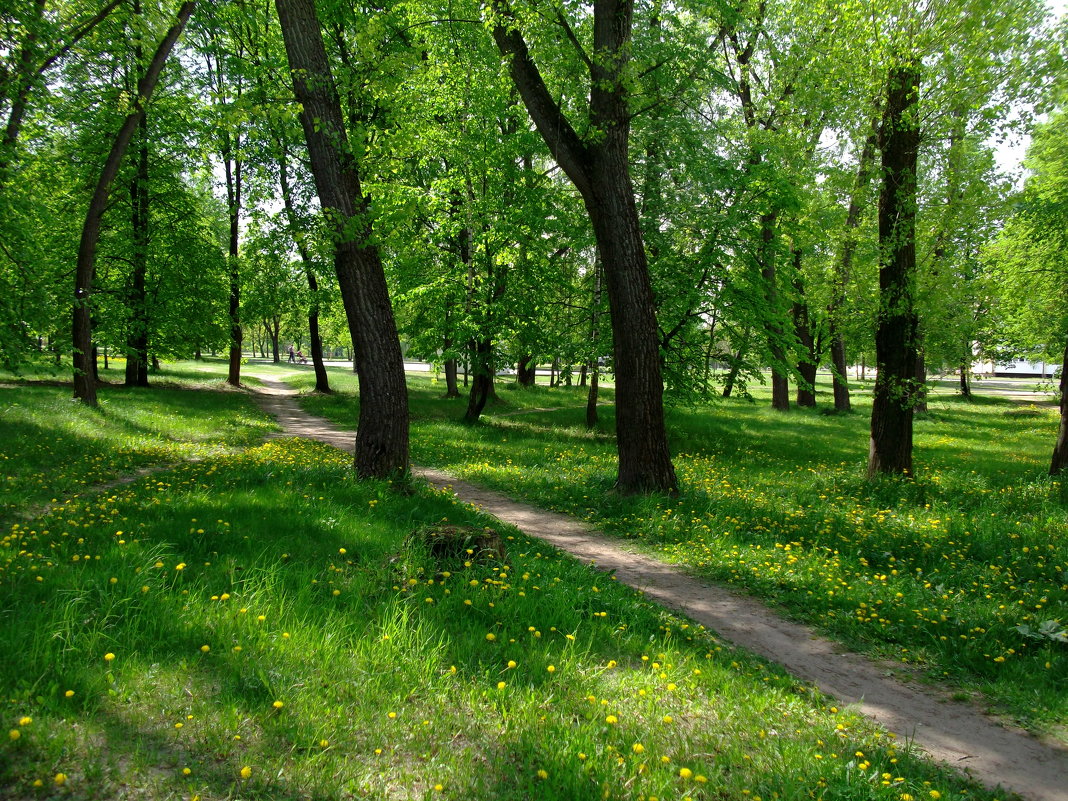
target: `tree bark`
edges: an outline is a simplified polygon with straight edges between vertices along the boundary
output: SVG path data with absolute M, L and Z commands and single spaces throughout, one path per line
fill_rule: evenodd
M 765 329 L 768 339 L 768 345 L 772 358 L 771 372 L 772 394 L 772 408 L 781 411 L 790 411 L 789 389 L 789 379 L 784 370 L 786 359 L 786 352 L 783 346 L 784 332 L 777 321 L 779 310 L 779 297 L 774 248 L 776 214 L 765 214 L 760 217 L 761 229 L 760 264 L 768 315 L 765 321 Z
M 389 478 L 407 475 L 409 468 L 409 410 L 402 355 L 382 263 L 376 246 L 371 244 L 370 199 L 362 193 L 356 160 L 350 150 L 342 118 L 340 104 L 312 0 L 275 0 L 296 96 L 302 107 L 300 115 L 319 198 L 333 235 L 335 266 L 354 347 L 359 383 L 360 407 L 355 449 L 355 470 L 360 477 Z
M 880 283 L 880 301 L 876 339 L 877 374 L 874 390 L 868 470 L 869 478 L 880 473 L 912 476 L 913 470 L 912 456 L 918 321 L 914 307 L 916 276 L 915 227 L 916 205 L 916 176 L 919 141 L 918 87 L 920 79 L 918 64 L 894 66 L 889 72 L 887 102 L 881 129 L 881 142 L 883 183 L 879 201 Z
M 536 363 L 533 356 L 528 354 L 521 356 L 517 368 L 517 381 L 521 386 L 530 387 L 534 387 L 536 380 Z
M 589 123 L 599 136 L 593 141 L 582 141 L 548 90 L 520 32 L 503 23 L 509 20 L 505 0 L 499 0 L 494 9 L 503 14 L 492 32 L 501 54 L 510 58 L 510 73 L 535 125 L 556 160 L 582 196 L 603 262 L 613 332 L 616 382 L 616 430 L 619 461 L 616 487 L 623 493 L 677 491 L 677 480 L 669 453 L 663 408 L 663 389 L 653 293 L 628 164 L 629 115 L 625 78 L 633 16 L 633 0 L 594 0 L 593 49 L 596 56 L 587 62 L 590 79 Z
M 195 8 L 195 0 L 187 0 L 179 9 L 176 22 L 168 31 L 159 45 L 147 70 L 138 83 L 137 96 L 134 100 L 134 110 L 127 116 L 115 137 L 93 193 L 83 226 L 76 266 L 72 329 L 74 373 L 74 397 L 91 406 L 97 406 L 96 386 L 92 371 L 96 361 L 92 363 L 92 290 L 95 273 L 95 257 L 103 216 L 106 209 L 111 187 L 123 157 L 157 84 L 167 58 Z
M 794 260 L 794 285 L 796 298 L 792 306 L 792 313 L 796 336 L 802 348 L 802 353 L 797 365 L 800 380 L 797 387 L 796 402 L 799 407 L 815 408 L 816 404 L 815 384 L 819 358 L 816 352 L 816 339 L 813 332 L 801 274 L 802 251 L 795 248 L 793 252 Z
M 1050 475 L 1055 476 L 1068 471 L 1068 341 L 1066 341 L 1065 351 L 1062 359 L 1061 376 L 1059 384 L 1060 400 L 1060 420 L 1058 436 L 1053 452 L 1050 470 Z
M 492 344 L 488 338 L 481 338 L 475 343 L 473 357 L 473 369 L 474 375 L 469 395 L 469 402 L 462 422 L 470 424 L 477 423 L 490 395 L 492 380 L 491 370 Z
M 962 360 L 960 366 L 959 385 L 962 396 L 970 399 L 972 395 L 970 379 L 970 366 L 967 360 Z
M 228 254 L 229 278 L 229 293 L 228 316 L 230 323 L 230 339 L 227 383 L 235 387 L 240 386 L 241 361 L 243 350 L 243 330 L 240 314 L 241 287 L 240 280 L 239 251 L 241 195 L 242 185 L 242 163 L 240 155 L 235 160 L 229 133 L 224 130 L 222 154 L 225 170 L 229 223 Z M 238 148 L 240 143 L 238 136 Z
M 279 166 L 279 179 L 287 220 L 300 256 L 311 296 L 307 317 L 310 337 L 310 348 L 316 381 L 315 392 L 330 394 L 331 390 L 324 360 L 322 341 L 319 329 L 319 288 L 312 261 L 306 243 L 299 226 L 299 221 L 292 195 L 292 190 L 289 182 L 287 150 L 284 141 L 279 140 L 280 149 Z

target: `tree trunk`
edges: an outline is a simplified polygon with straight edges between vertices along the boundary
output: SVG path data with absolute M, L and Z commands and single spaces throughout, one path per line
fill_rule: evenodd
M 722 397 L 727 398 L 731 397 L 740 372 L 743 361 L 747 353 L 750 341 L 751 330 L 747 327 L 743 333 L 741 343 L 733 358 L 723 390 Z
M 831 301 L 828 308 L 828 322 L 833 370 L 833 385 L 835 412 L 843 413 L 851 411 L 851 402 L 847 379 L 847 362 L 842 322 L 852 271 L 852 263 L 858 240 L 858 231 L 864 208 L 864 197 L 870 183 L 875 152 L 878 142 L 876 130 L 877 123 L 872 124 L 873 131 L 866 137 L 860 157 L 845 221 L 843 237 L 838 258 L 835 264 Z
M 629 114 L 625 78 L 633 15 L 633 0 L 599 0 L 594 4 L 593 51 L 597 56 L 587 64 L 590 77 L 589 123 L 599 136 L 583 142 L 548 90 L 517 27 L 510 27 L 505 0 L 498 0 L 494 9 L 502 14 L 492 33 L 501 53 L 510 57 L 510 73 L 533 121 L 556 160 L 582 196 L 603 262 L 613 331 L 616 384 L 616 430 L 619 461 L 616 487 L 623 493 L 676 491 L 677 481 L 669 453 L 663 408 L 663 388 L 653 293 L 628 164 Z
M 785 371 L 787 355 L 783 346 L 784 332 L 777 320 L 779 315 L 779 297 L 774 249 L 776 214 L 763 214 L 761 218 L 761 243 L 760 252 L 761 270 L 768 316 L 765 322 L 769 350 L 772 357 L 771 373 L 772 395 L 772 408 L 781 411 L 790 410 L 789 387 L 789 378 Z
M 603 287 L 602 283 L 603 269 L 603 261 L 598 250 L 594 268 L 594 291 L 592 307 L 590 338 L 595 347 L 600 337 L 600 312 Z M 601 365 L 596 357 L 589 363 L 589 373 L 590 377 L 585 420 L 587 429 L 592 430 L 597 426 L 598 420 L 599 371 Z
M 927 400 L 927 371 L 924 351 L 918 349 L 917 353 L 915 382 L 913 400 L 913 405 L 914 413 L 919 413 L 926 414 L 928 411 Z
M 149 236 L 149 194 L 148 190 L 149 170 L 147 112 L 139 122 L 139 133 L 137 145 L 138 165 L 131 185 L 132 271 L 130 291 L 127 297 L 127 306 L 130 319 L 127 337 L 125 379 L 125 386 L 148 386 L 148 301 L 146 285 Z M 139 44 L 137 50 L 137 64 L 141 61 Z
M 960 366 L 960 373 L 959 377 L 960 387 L 960 391 L 963 397 L 971 399 L 972 395 L 970 380 L 970 366 L 967 360 L 962 360 Z
M 818 360 L 816 349 L 816 340 L 812 330 L 809 309 L 805 298 L 803 282 L 801 276 L 802 251 L 796 248 L 793 252 L 794 262 L 794 284 L 796 299 L 792 306 L 792 313 L 796 335 L 802 349 L 802 353 L 797 365 L 797 370 L 800 376 L 797 388 L 796 402 L 799 407 L 815 408 L 816 404 L 815 386 Z
M 874 389 L 868 471 L 869 478 L 880 473 L 912 476 L 913 414 L 917 360 L 917 316 L 914 308 L 916 275 L 915 229 L 916 203 L 916 176 L 919 136 L 918 86 L 920 78 L 918 65 L 908 64 L 892 67 L 889 73 L 887 101 L 881 132 L 883 184 L 879 201 L 880 283 L 880 300 L 876 338 L 876 380 Z
M 227 383 L 235 387 L 240 386 L 241 361 L 243 350 L 243 329 L 241 324 L 240 309 L 241 287 L 240 283 L 239 252 L 240 220 L 242 177 L 242 162 L 239 156 L 235 161 L 229 135 L 224 129 L 223 159 L 225 170 L 229 223 L 228 255 L 229 275 L 229 294 L 228 317 L 230 321 L 230 340 Z
M 301 231 L 288 177 L 288 155 L 285 142 L 280 137 L 278 141 L 280 151 L 279 164 L 279 178 L 287 219 L 302 262 L 311 297 L 308 313 L 308 322 L 310 337 L 310 348 L 316 380 L 315 392 L 329 394 L 331 390 L 324 360 L 322 341 L 319 330 L 319 286 L 305 240 Z
M 491 353 L 492 347 L 490 339 L 479 339 L 475 344 L 473 362 L 474 377 L 469 395 L 469 403 L 463 419 L 465 423 L 472 424 L 477 423 L 489 398 L 492 384 L 491 367 Z
M 455 357 L 444 360 L 444 369 L 446 381 L 446 398 L 458 398 L 460 395 L 457 382 L 458 370 L 457 359 Z M 453 342 L 450 337 L 446 337 L 443 344 L 445 352 L 452 348 Z
M 1068 470 L 1068 342 L 1066 342 L 1064 354 L 1062 359 L 1061 376 L 1059 384 L 1060 400 L 1060 421 L 1058 435 L 1052 457 L 1050 472 L 1050 476 L 1056 476 Z
M 125 119 L 116 136 L 90 201 L 80 240 L 76 267 L 72 330 L 74 373 L 74 397 L 92 406 L 97 406 L 96 387 L 90 363 L 92 346 L 92 289 L 95 272 L 95 257 L 103 215 L 106 210 L 111 187 L 127 148 L 145 110 L 144 106 L 151 98 L 167 58 L 195 7 L 195 0 L 187 0 L 179 9 L 176 22 L 168 31 L 159 45 L 145 74 L 138 83 L 137 97 L 133 99 L 134 109 Z
M 384 272 L 377 247 L 369 242 L 371 231 L 368 197 L 362 191 L 355 159 L 349 148 L 338 97 L 312 0 L 275 0 L 296 96 L 302 107 L 300 115 L 319 197 L 333 234 L 336 270 L 354 347 L 359 383 L 360 406 L 355 451 L 355 470 L 360 477 L 390 478 L 408 474 L 409 414 L 402 355 Z
M 518 363 L 517 370 L 517 381 L 521 386 L 532 387 L 536 384 L 536 364 L 532 355 L 522 355 Z

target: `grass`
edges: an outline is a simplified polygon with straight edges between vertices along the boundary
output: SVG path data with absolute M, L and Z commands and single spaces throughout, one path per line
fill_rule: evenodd
M 346 798 L 747 799 L 884 799 L 894 801 L 1001 798 L 915 757 L 910 747 L 799 682 L 600 574 L 428 487 L 401 493 L 381 482 L 354 481 L 348 456 L 325 446 L 285 438 L 241 451 L 220 445 L 189 461 L 98 493 L 82 487 L 28 519 L 6 524 L 0 543 L 0 699 L 0 798 Z M 1029 425 L 1011 453 L 975 436 L 1007 472 L 873 485 L 859 481 L 849 443 L 862 419 L 793 415 L 785 420 L 749 403 L 671 413 L 672 431 L 689 449 L 676 457 L 684 489 L 679 499 L 627 499 L 611 495 L 612 438 L 582 429 L 583 397 L 577 390 L 506 390 L 483 426 L 459 426 L 464 402 L 444 401 L 430 377 L 412 377 L 414 456 L 601 521 L 605 527 L 702 572 L 722 576 L 840 624 L 855 601 L 908 587 L 920 554 L 941 568 L 943 606 L 958 615 L 980 607 L 961 573 L 980 564 L 970 551 L 958 557 L 935 518 L 939 506 L 960 493 L 975 506 L 1022 502 L 1027 524 L 1005 534 L 1034 537 L 1040 508 L 1059 548 L 1064 534 L 1047 484 L 1017 480 L 1035 467 L 1025 453 L 1045 437 L 1045 420 L 980 409 L 937 435 L 961 437 L 988 416 L 1010 433 Z M 502 560 L 476 552 L 434 556 L 425 532 L 441 526 L 496 526 L 506 549 Z M 173 421 L 193 392 L 161 389 L 105 395 L 128 416 L 156 392 L 178 405 L 143 428 L 193 443 L 192 423 Z M 235 419 L 253 421 L 243 438 L 263 422 L 245 395 L 210 393 L 194 429 L 208 433 Z M 985 561 L 1010 566 L 1020 596 L 1035 592 L 1053 559 L 1020 560 L 1022 541 Z M 337 371 L 337 395 L 304 400 L 348 425 L 355 418 L 352 374 Z M 879 618 L 852 624 L 865 642 L 896 650 Z M 175 382 L 202 382 L 221 365 L 177 365 Z M 21 407 L 34 406 L 41 386 L 26 384 L 0 390 Z M 260 375 L 304 375 L 300 370 L 249 367 Z M 124 428 L 108 420 L 106 443 L 120 443 Z M 1028 652 L 992 665 L 1001 670 L 1035 658 Z M 4 438 L 0 450 L 13 465 L 17 440 Z M 813 473 L 823 452 L 842 462 Z M 1010 592 L 999 584 L 990 586 L 993 605 Z M 1055 661 L 1044 675 L 1064 677 L 1063 661 Z M 119 470 L 118 446 L 102 461 Z M 1064 595 L 1046 600 L 1053 615 Z M 964 688 L 976 680 L 952 673 Z
M 671 408 L 668 418 L 681 488 L 679 497 L 624 498 L 611 492 L 615 468 L 612 408 L 602 409 L 600 430 L 588 433 L 582 424 L 584 395 L 577 389 L 504 390 L 509 408 L 564 407 L 558 410 L 515 415 L 491 414 L 476 428 L 459 425 L 462 401 L 441 401 L 439 389 L 425 378 L 411 375 L 413 462 L 440 467 L 544 507 L 573 514 L 704 577 L 742 587 L 848 645 L 955 687 L 963 698 L 975 695 L 1027 728 L 1068 739 L 1068 514 L 1062 485 L 1044 476 L 1057 427 L 1053 409 L 982 396 L 970 402 L 948 393 L 935 395 L 916 425 L 916 480 L 864 481 L 869 401 L 860 396 L 856 415 L 837 416 L 797 409 L 786 415 L 773 412 L 758 392 L 756 403 L 734 400 L 703 408 Z M 356 401 L 341 375 L 339 396 L 304 398 L 306 408 L 350 426 L 356 418 Z
M 760 660 L 740 652 L 594 571 L 504 527 L 505 558 L 500 561 L 472 553 L 434 558 L 417 532 L 443 523 L 481 527 L 491 522 L 448 495 L 421 488 L 404 495 L 382 483 L 354 481 L 347 456 L 325 446 L 293 440 L 279 440 L 241 453 L 216 454 L 96 496 L 74 499 L 6 536 L 0 548 L 0 690 L 8 734 L 0 744 L 0 796 L 16 798 L 326 798 L 793 799 L 991 799 L 997 797 L 914 758 L 907 746 Z
M 202 457 L 220 449 L 248 445 L 261 439 L 275 424 L 253 408 L 241 394 L 221 391 L 222 382 L 212 375 L 177 369 L 155 378 L 164 385 L 131 389 L 105 384 L 99 391 L 99 406 L 95 410 L 73 401 L 71 385 L 59 383 L 47 372 L 0 378 L 0 469 L 4 488 L 0 505 L 0 523 L 7 522 L 54 499 L 63 498 L 140 469 Z M 121 380 L 121 372 L 112 369 L 109 375 Z

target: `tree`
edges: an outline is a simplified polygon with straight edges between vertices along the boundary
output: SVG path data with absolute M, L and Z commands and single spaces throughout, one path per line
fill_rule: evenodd
M 596 0 L 593 7 L 592 56 L 582 48 L 561 11 L 558 17 L 562 32 L 577 49 L 588 72 L 589 98 L 586 109 L 588 126 L 596 134 L 583 139 L 547 87 L 519 27 L 520 21 L 505 0 L 494 3 L 493 37 L 502 55 L 509 59 L 510 74 L 533 121 L 555 159 L 582 196 L 602 260 L 614 339 L 614 363 L 616 379 L 616 430 L 619 461 L 616 487 L 623 493 L 674 491 L 678 485 L 670 455 L 663 413 L 663 390 L 653 294 L 629 166 L 628 148 L 631 113 L 628 105 L 629 55 L 634 0 Z
M 159 80 L 166 61 L 195 7 L 195 0 L 187 0 L 179 9 L 176 22 L 165 34 L 143 76 L 138 82 L 137 95 L 132 102 L 133 110 L 127 115 L 114 140 L 109 154 L 103 166 L 88 208 L 79 246 L 76 270 L 72 332 L 74 359 L 74 397 L 92 406 L 97 406 L 96 389 L 92 351 L 91 303 L 96 251 L 102 219 L 106 209 L 111 187 L 127 148 L 137 128 Z
M 1062 109 L 1036 130 L 1025 164 L 1033 171 L 1026 183 L 1017 211 L 986 255 L 994 264 L 1000 287 L 1000 310 L 1019 352 L 1062 358 L 1059 392 L 1060 421 L 1049 471 L 1052 476 L 1068 472 L 1068 255 L 1068 112 Z
M 313 0 L 275 0 L 296 96 L 302 107 L 300 115 L 319 198 L 333 235 L 335 266 L 353 342 L 359 382 L 360 406 L 355 452 L 355 470 L 360 477 L 386 478 L 404 476 L 408 471 L 408 402 L 401 351 L 384 272 L 377 247 L 370 241 L 371 229 L 369 198 L 362 192 L 357 161 L 349 148 L 340 102 L 327 57 Z

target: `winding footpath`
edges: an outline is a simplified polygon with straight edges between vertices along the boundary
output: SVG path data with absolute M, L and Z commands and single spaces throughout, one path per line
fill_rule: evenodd
M 459 499 L 602 570 L 614 572 L 618 580 L 642 592 L 645 596 L 685 615 L 733 643 L 780 664 L 793 675 L 817 685 L 821 691 L 878 722 L 882 726 L 921 747 L 931 758 L 960 770 L 989 787 L 1001 787 L 1031 801 L 1068 801 L 1068 750 L 1057 742 L 1046 742 L 985 715 L 972 704 L 952 701 L 946 692 L 905 684 L 893 677 L 900 666 L 877 662 L 847 651 L 803 625 L 787 621 L 755 599 L 694 578 L 675 567 L 624 549 L 619 542 L 601 535 L 579 520 L 519 503 L 500 494 L 460 480 L 439 470 L 413 467 L 413 474 L 454 493 Z M 295 401 L 296 392 L 280 381 L 263 378 L 264 386 L 254 395 L 263 409 L 277 418 L 284 431 L 273 436 L 296 436 L 318 440 L 353 453 L 355 434 L 304 412 Z

